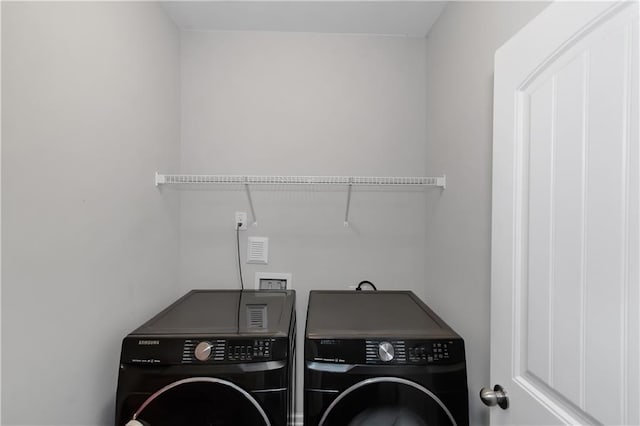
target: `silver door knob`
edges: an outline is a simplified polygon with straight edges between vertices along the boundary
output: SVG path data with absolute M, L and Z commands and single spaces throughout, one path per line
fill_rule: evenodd
M 506 393 L 503 388 L 499 385 L 495 385 L 493 390 L 486 388 L 482 388 L 480 392 L 480 398 L 484 404 L 491 407 L 497 405 L 503 409 L 507 409 L 509 405 L 509 401 Z

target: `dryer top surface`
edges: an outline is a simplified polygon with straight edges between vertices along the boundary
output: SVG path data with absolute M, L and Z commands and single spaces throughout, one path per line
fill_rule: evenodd
M 309 298 L 309 306 L 307 315 L 306 338 L 410 338 L 421 339 L 460 338 L 456 333 L 411 291 L 311 291 Z

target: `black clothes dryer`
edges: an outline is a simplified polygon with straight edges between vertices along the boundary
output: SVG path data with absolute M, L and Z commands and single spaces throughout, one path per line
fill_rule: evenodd
M 305 337 L 304 400 L 304 426 L 383 426 L 468 425 L 468 396 L 464 340 L 457 334 L 414 294 L 409 291 L 311 291 L 309 299 Z
M 296 323 L 294 291 L 270 291 L 193 290 L 123 339 L 116 400 L 116 426 L 123 426 L 128 423 L 156 426 L 221 426 L 225 425 L 286 426 L 293 420 L 295 395 L 295 337 Z

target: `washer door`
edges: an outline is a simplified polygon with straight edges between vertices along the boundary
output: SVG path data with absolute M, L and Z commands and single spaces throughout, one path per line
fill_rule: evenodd
M 364 380 L 353 385 L 344 391 L 328 406 L 319 422 L 319 426 L 436 426 L 457 425 L 450 411 L 436 395 L 425 387 L 406 379 L 395 377 L 377 377 Z
M 231 382 L 217 378 L 205 377 L 193 377 L 174 382 L 160 389 L 150 396 L 144 396 L 132 419 L 140 421 L 151 426 L 221 426 L 244 425 L 271 426 L 269 419 L 260 405 L 248 392 Z

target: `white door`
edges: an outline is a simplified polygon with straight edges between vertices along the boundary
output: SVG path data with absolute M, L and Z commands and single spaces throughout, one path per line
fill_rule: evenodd
M 638 3 L 554 2 L 496 53 L 494 123 L 492 256 L 491 385 L 500 384 L 507 393 L 509 408 L 491 407 L 491 425 L 544 424 L 640 424 L 640 365 L 639 212 L 638 59 Z

